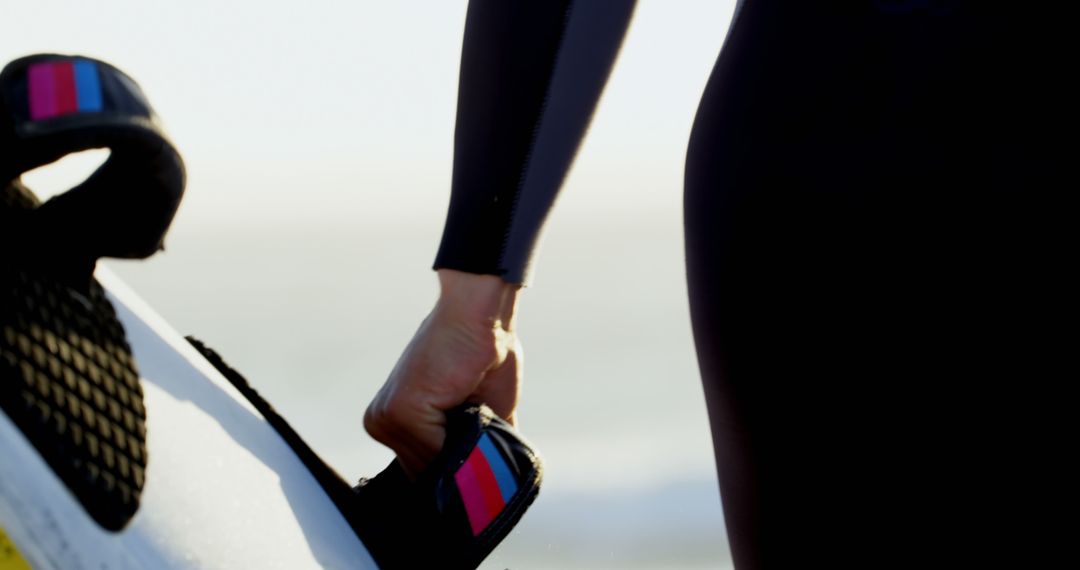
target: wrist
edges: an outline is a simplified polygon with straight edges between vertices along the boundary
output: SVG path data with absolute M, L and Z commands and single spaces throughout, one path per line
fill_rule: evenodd
M 508 330 L 512 330 L 516 313 L 517 299 L 522 286 L 509 283 L 494 275 L 474 274 L 445 268 L 437 270 L 440 286 L 438 309 L 455 320 L 478 323 Z

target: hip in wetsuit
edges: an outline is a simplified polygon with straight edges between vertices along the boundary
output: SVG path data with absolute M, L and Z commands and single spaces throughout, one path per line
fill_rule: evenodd
M 753 0 L 740 5 L 698 111 L 687 157 L 685 203 L 688 280 L 695 339 L 707 399 L 730 543 L 737 568 L 928 566 L 969 567 L 982 557 L 1032 564 L 1055 535 L 1036 511 L 1055 495 L 1054 460 L 1066 446 L 1061 375 L 1050 364 L 1063 347 L 1041 320 L 1053 316 L 1064 298 L 1056 269 L 1074 257 L 1065 244 L 1065 148 L 1053 145 L 1064 126 L 1066 36 L 1053 28 L 1065 19 L 978 2 L 933 1 L 788 2 Z M 579 143 L 633 10 L 633 0 L 525 2 L 471 1 L 461 71 L 451 205 L 436 265 L 525 283 L 536 237 Z

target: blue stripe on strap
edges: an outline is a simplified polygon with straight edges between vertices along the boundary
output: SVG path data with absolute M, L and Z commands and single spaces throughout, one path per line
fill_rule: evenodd
M 99 112 L 103 110 L 103 102 L 101 85 L 96 63 L 85 60 L 75 60 L 73 64 L 77 98 L 77 109 L 81 112 Z
M 488 434 L 484 433 L 479 442 L 479 447 L 484 455 L 494 474 L 504 501 L 509 502 L 517 489 L 516 479 L 511 472 L 502 455 L 491 440 Z

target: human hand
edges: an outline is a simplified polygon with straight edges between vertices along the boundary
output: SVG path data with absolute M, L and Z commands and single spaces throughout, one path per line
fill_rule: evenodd
M 487 404 L 495 413 L 514 424 L 522 367 L 522 351 L 514 331 L 516 302 L 520 286 L 506 283 L 497 276 L 472 274 L 441 268 L 438 272 L 441 292 L 435 307 L 421 324 L 384 384 L 366 410 L 363 424 L 370 435 L 394 451 L 407 475 L 414 478 L 428 466 L 442 447 L 445 437 L 445 411 L 467 401 Z

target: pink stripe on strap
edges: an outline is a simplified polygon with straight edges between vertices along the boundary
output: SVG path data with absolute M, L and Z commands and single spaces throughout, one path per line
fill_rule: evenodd
M 454 476 L 474 536 L 478 535 L 484 530 L 494 517 L 490 512 L 484 498 L 484 493 L 477 478 L 472 461 L 466 461 Z
M 57 115 L 57 102 L 55 76 L 51 63 L 39 63 L 30 65 L 28 72 L 28 92 L 30 116 L 32 120 L 46 119 Z

